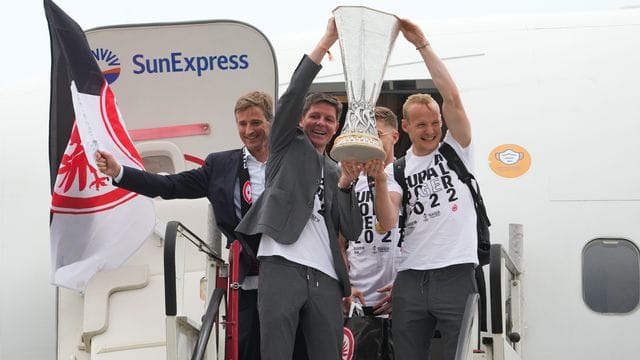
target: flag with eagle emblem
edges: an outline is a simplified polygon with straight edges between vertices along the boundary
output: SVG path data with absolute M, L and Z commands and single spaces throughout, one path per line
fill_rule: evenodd
M 113 186 L 108 178 L 97 170 L 94 156 L 97 149 L 105 150 L 113 154 L 121 164 L 143 169 L 142 161 L 124 125 L 113 94 L 99 67 L 81 27 L 70 17 L 50 0 L 44 0 L 44 6 L 50 34 L 52 61 L 49 137 L 49 151 L 52 201 L 51 210 L 50 236 L 53 284 L 82 292 L 87 283 L 95 273 L 103 269 L 113 269 L 123 264 L 142 244 L 150 234 L 155 224 L 155 211 L 152 199 Z

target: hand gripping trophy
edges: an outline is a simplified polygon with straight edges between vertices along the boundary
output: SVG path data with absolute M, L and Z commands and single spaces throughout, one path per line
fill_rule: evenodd
M 375 107 L 381 88 L 385 70 L 394 44 L 399 32 L 399 19 L 394 15 L 359 6 L 340 6 L 333 11 L 338 32 L 346 83 L 346 89 L 348 101 L 348 109 L 341 135 L 336 138 L 330 154 L 336 161 L 353 160 L 364 162 L 373 159 L 384 159 L 386 155 L 376 130 Z

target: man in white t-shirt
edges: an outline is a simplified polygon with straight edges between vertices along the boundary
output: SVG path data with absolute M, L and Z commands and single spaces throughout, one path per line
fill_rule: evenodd
M 478 263 L 477 252 L 476 214 L 471 194 L 466 186 L 448 166 L 439 150 L 442 133 L 442 117 L 437 102 L 428 95 L 416 94 L 409 97 L 403 106 L 403 116 L 402 125 L 412 141 L 412 147 L 407 151 L 404 179 L 408 189 L 408 200 L 403 246 L 406 256 L 400 265 L 393 288 L 393 329 L 395 350 L 398 359 L 413 359 L 424 358 L 429 352 L 432 337 L 437 327 L 442 335 L 443 349 L 443 359 L 454 359 L 458 337 L 467 298 L 471 294 L 477 292 L 474 270 Z M 407 20 L 402 20 L 400 27 L 405 38 L 414 45 L 422 57 L 443 100 L 442 113 L 449 131 L 444 140 L 452 146 L 471 172 L 473 168 L 470 124 L 466 114 L 457 88 L 443 63 L 437 56 L 419 27 Z M 375 200 L 378 220 L 385 230 L 396 226 L 403 193 L 402 187 L 395 181 L 392 164 L 385 169 L 386 175 L 375 173 L 378 196 Z M 382 196 L 387 190 L 389 196 Z
M 391 312 L 391 290 L 396 271 L 396 265 L 401 255 L 398 240 L 398 229 L 394 228 L 388 231 L 383 231 L 377 221 L 374 209 L 375 185 L 373 178 L 361 173 L 355 186 L 356 196 L 363 220 L 363 230 L 358 238 L 344 245 L 349 266 L 349 276 L 352 287 L 351 300 L 361 303 L 363 311 L 362 315 L 356 313 L 348 320 L 347 325 L 354 334 L 355 344 L 354 360 L 392 359 L 393 355 L 389 316 Z M 399 138 L 397 116 L 387 107 L 375 107 L 376 127 L 387 157 L 378 163 L 380 169 L 394 161 L 394 146 Z
M 321 60 L 338 38 L 335 20 L 331 18 L 324 35 L 308 56 L 304 56 L 294 73 L 286 91 L 279 99 L 269 141 L 269 157 L 266 169 L 266 187 L 261 197 L 252 206 L 235 230 L 246 235 L 262 234 L 258 254 L 261 263 L 258 289 L 258 309 L 260 318 L 261 360 L 280 360 L 292 358 L 296 328 L 300 326 L 304 336 L 310 360 L 339 359 L 342 350 L 343 330 L 342 298 L 351 295 L 347 269 L 339 248 L 338 234 L 342 233 L 348 239 L 356 238 L 361 231 L 361 221 L 354 193 L 350 185 L 357 177 L 362 167 L 352 162 L 341 164 L 341 168 L 324 154 L 328 143 L 337 131 L 341 112 L 341 103 L 331 96 L 324 94 L 314 94 L 304 97 L 320 68 Z

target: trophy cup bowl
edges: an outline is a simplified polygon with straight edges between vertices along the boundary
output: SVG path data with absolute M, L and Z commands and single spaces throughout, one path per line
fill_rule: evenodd
M 385 159 L 386 155 L 382 143 L 377 134 L 375 114 L 375 107 L 381 88 L 385 71 L 391 52 L 399 31 L 399 20 L 395 15 L 360 6 L 342 6 L 336 8 L 333 12 L 335 18 L 340 46 L 345 77 L 345 83 L 348 102 L 348 109 L 341 134 L 335 140 L 330 153 L 331 157 L 338 161 L 353 160 L 360 162 L 365 162 L 372 159 Z

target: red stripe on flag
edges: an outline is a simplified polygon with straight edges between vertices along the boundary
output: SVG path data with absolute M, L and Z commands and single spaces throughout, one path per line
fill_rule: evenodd
M 102 86 L 100 100 L 100 111 L 102 119 L 108 134 L 119 149 L 126 156 L 141 169 L 145 169 L 141 159 L 134 146 L 134 145 L 120 119 L 114 99 L 114 95 L 106 81 L 104 81 Z M 133 154 L 128 150 L 132 148 Z
M 131 192 L 122 188 L 115 188 L 115 189 L 105 194 L 96 196 L 82 198 L 66 196 L 56 192 L 56 196 L 52 197 L 52 207 L 61 208 L 66 208 L 85 209 L 94 207 L 98 205 L 108 204 L 126 196 L 131 193 Z
M 131 193 L 130 196 L 124 198 L 106 207 L 104 207 L 79 211 L 73 210 L 75 211 L 70 211 L 51 208 L 51 212 L 57 214 L 83 215 L 86 214 L 94 214 L 110 210 L 119 206 L 141 195 L 135 193 Z

